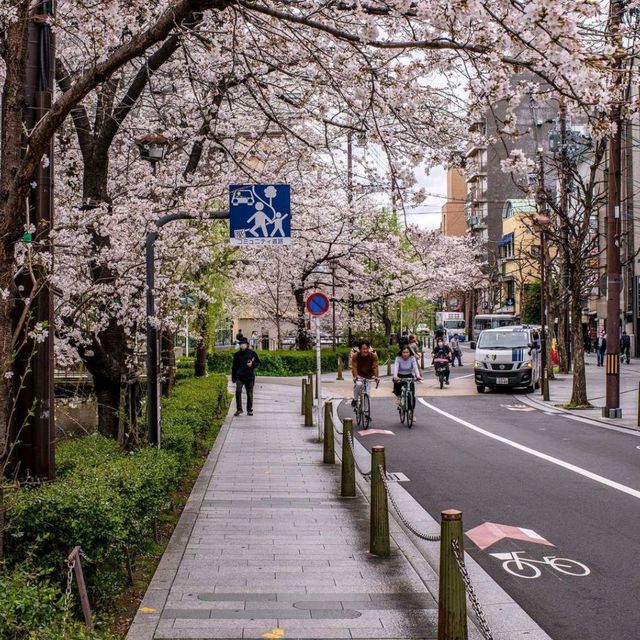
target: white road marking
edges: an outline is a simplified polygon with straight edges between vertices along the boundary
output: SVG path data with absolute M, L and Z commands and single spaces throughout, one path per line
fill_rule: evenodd
M 451 379 L 458 380 L 463 379 L 471 377 L 472 377 L 476 374 L 471 373 L 473 374 L 468 374 L 463 376 L 459 376 Z
M 476 432 L 519 450 L 561 467 L 631 496 L 640 499 L 640 491 L 614 481 L 572 464 L 490 432 L 460 418 L 442 410 L 427 402 L 422 398 L 418 398 L 422 404 L 436 412 Z

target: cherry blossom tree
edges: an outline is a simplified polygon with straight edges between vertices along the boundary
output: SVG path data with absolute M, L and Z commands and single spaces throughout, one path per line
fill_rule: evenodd
M 112 417 L 105 431 L 114 432 L 115 379 L 125 365 L 124 348 L 130 348 L 126 327 L 140 326 L 140 234 L 160 213 L 182 207 L 201 215 L 222 203 L 226 184 L 263 175 L 275 177 L 307 174 L 319 150 L 334 151 L 347 131 L 365 131 L 372 144 L 380 145 L 389 161 L 393 188 L 410 182 L 415 165 L 445 162 L 466 136 L 467 121 L 481 105 L 464 97 L 479 94 L 496 101 L 514 91 L 508 80 L 512 68 L 526 68 L 578 109 L 605 114 L 591 125 L 595 133 L 610 132 L 609 108 L 621 96 L 607 59 L 612 53 L 601 3 L 536 0 L 523 4 L 507 0 L 427 0 L 416 4 L 395 0 L 383 4 L 220 0 L 105 1 L 96 6 L 72 0 L 60 0 L 54 28 L 59 38 L 57 74 L 59 87 L 50 111 L 25 133 L 22 110 L 29 16 L 36 3 L 29 0 L 0 1 L 3 102 L 0 151 L 0 288 L 4 293 L 0 313 L 1 350 L 0 424 L 7 424 L 14 385 L 3 373 L 11 373 L 13 317 L 31 304 L 15 287 L 16 256 L 28 219 L 25 203 L 35 174 L 55 133 L 62 127 L 58 142 L 64 159 L 55 167 L 66 178 L 55 242 L 68 249 L 71 261 L 75 244 L 90 248 L 88 271 L 68 265 L 68 280 L 58 268 L 69 344 L 79 351 L 89 366 L 104 373 L 105 402 Z M 190 225 L 174 225 L 159 244 L 163 314 L 198 265 L 179 255 L 178 248 L 194 239 Z M 151 123 L 175 143 L 166 164 L 156 172 L 133 161 L 130 144 L 137 133 L 147 133 Z M 339 251 L 358 243 L 372 251 L 375 235 L 358 213 L 356 233 Z M 355 288 L 370 272 L 371 264 L 349 260 L 343 266 Z M 417 280 L 437 284 L 428 271 L 435 264 L 421 248 L 407 263 L 424 267 Z M 310 181 L 299 180 L 302 217 L 311 212 Z M 410 233 L 389 248 L 388 256 L 400 255 L 403 244 L 420 247 L 421 238 Z M 319 252 L 303 262 L 310 270 L 301 285 L 326 261 Z M 468 86 L 457 87 L 464 69 L 474 70 Z M 77 322 L 91 318 L 90 337 Z M 68 117 L 73 121 L 77 143 L 71 141 Z M 111 339 L 117 345 L 115 358 L 109 357 Z M 205 239 L 197 248 L 207 260 Z M 35 229 L 35 252 L 42 230 Z M 8 439 L 3 425 L 0 446 Z

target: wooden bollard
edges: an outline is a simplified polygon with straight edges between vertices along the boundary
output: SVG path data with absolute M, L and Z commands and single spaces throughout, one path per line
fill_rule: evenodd
M 391 360 L 392 359 L 388 358 L 386 363 L 387 367 L 386 371 L 386 375 L 389 376 L 391 375 Z
M 342 453 L 341 484 L 341 497 L 356 497 L 355 469 L 355 463 L 352 451 L 348 441 L 349 437 L 353 438 L 353 423 L 351 418 L 345 418 L 343 422 Z
M 383 446 L 373 446 L 371 458 L 371 492 L 370 515 L 370 553 L 382 557 L 388 557 L 390 553 L 388 503 L 386 490 L 380 470 L 381 466 L 384 474 L 386 472 L 385 455 L 385 450 Z
M 333 407 L 331 401 L 326 401 L 324 407 L 324 421 L 323 444 L 323 462 L 329 464 L 335 464 L 335 446 L 334 439 L 333 416 Z
M 305 387 L 305 407 L 304 422 L 304 426 L 309 427 L 313 427 L 313 390 L 311 382 L 306 382 Z
M 303 377 L 301 387 L 302 388 L 301 395 L 301 415 L 303 415 L 303 417 L 305 413 L 306 399 L 305 401 L 306 385 L 306 381 Z
M 452 545 L 452 540 L 457 539 L 461 554 L 464 554 L 462 516 L 460 511 L 451 509 L 441 512 L 441 528 L 439 584 L 438 621 L 438 640 L 467 640 L 468 635 L 467 622 L 467 612 L 465 586 L 457 564 Z
M 338 356 L 337 363 L 337 378 L 335 378 L 339 381 L 344 380 L 343 373 L 343 361 L 341 356 Z

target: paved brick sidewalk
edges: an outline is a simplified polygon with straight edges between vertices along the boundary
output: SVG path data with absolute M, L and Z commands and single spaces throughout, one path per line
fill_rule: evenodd
M 301 427 L 299 388 L 258 383 L 256 387 L 256 416 L 229 419 L 222 429 L 127 637 L 131 640 L 195 638 L 436 638 L 437 606 L 426 585 L 392 540 L 392 557 L 380 560 L 368 554 L 368 504 L 362 496 L 355 499 L 339 499 L 339 466 L 322 465 L 320 445 L 313 440 L 317 430 Z M 433 590 L 435 573 L 425 578 Z

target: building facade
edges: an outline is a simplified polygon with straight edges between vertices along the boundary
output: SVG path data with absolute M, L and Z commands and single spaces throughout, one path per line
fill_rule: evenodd
M 453 236 L 464 236 L 468 229 L 465 208 L 465 204 L 467 192 L 467 184 L 465 178 L 457 168 L 450 168 L 447 173 L 447 200 L 442 207 L 442 215 L 441 230 L 444 235 Z

